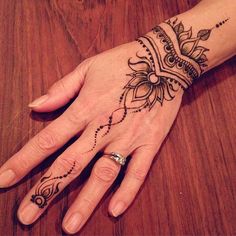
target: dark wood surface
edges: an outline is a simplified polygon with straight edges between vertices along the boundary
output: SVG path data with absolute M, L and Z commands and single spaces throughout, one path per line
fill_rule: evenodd
M 115 184 L 105 197 L 79 235 L 236 235 L 236 104 L 235 100 L 236 76 L 236 60 L 232 59 L 208 73 L 185 93 L 182 107 L 170 133 L 164 143 L 154 162 L 145 184 L 133 204 L 124 215 L 115 220 L 107 216 L 108 202 L 117 185 Z M 0 164 L 2 164 L 40 130 L 58 113 L 41 115 L 31 114 L 26 105 L 33 99 L 45 93 L 54 82 L 69 72 L 84 59 L 110 48 L 134 39 L 165 19 L 188 9 L 199 1 L 192 0 L 158 0 L 116 0 L 111 1 L 97 0 L 0 0 L 0 136 Z M 39 221 L 32 226 L 27 227 L 20 225 L 15 216 L 16 210 L 25 193 L 30 189 L 45 169 L 58 154 L 55 154 L 41 166 L 35 169 L 15 187 L 0 192 L 0 235 L 61 235 L 61 220 L 69 205 L 75 198 L 88 175 L 89 169 L 56 199 Z

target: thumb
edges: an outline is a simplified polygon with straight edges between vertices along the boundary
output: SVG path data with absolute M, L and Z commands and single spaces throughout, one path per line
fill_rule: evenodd
M 57 109 L 61 107 L 67 103 L 74 97 L 76 96 L 79 91 L 82 87 L 84 80 L 85 75 L 87 68 L 87 63 L 81 63 L 75 70 L 68 74 L 64 77 L 53 84 L 46 94 L 38 98 L 32 102 L 28 105 L 33 110 L 39 112 L 49 112 Z

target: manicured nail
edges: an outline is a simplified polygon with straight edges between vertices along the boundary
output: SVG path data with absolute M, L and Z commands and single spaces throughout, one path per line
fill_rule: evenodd
M 32 102 L 27 106 L 32 107 L 36 107 L 43 104 L 45 101 L 46 103 L 46 101 L 49 97 L 49 95 L 45 94 L 47 95 L 44 95 L 38 98 Z
M 116 217 L 120 215 L 122 212 L 123 214 L 123 211 L 125 207 L 124 203 L 120 201 L 121 202 L 118 202 L 112 210 L 112 212 L 111 212 L 114 217 Z
M 74 213 L 74 215 L 73 213 L 65 223 L 65 226 L 64 226 L 67 232 L 68 231 L 70 233 L 77 233 L 75 232 L 79 231 L 81 224 L 83 219 L 81 214 L 79 213 Z
M 32 224 L 37 218 L 37 216 L 39 213 L 39 209 L 35 204 L 31 203 L 28 204 L 28 205 L 23 208 L 19 213 L 18 211 L 18 217 L 21 223 L 25 224 L 26 225 Z
M 6 187 L 8 187 L 14 180 L 16 176 L 14 172 L 10 169 L 6 170 L 2 173 L 0 175 L 0 186 L 1 188 Z

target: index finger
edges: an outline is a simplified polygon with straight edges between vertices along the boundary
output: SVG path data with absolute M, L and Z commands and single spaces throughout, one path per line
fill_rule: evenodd
M 0 188 L 8 187 L 14 184 L 24 177 L 28 172 L 40 163 L 46 158 L 53 153 L 67 142 L 71 138 L 84 128 L 86 124 L 86 120 L 83 114 L 87 114 L 81 106 L 76 100 L 65 112 L 65 113 L 58 118 L 41 131 L 35 136 L 19 151 L 10 158 L 0 169 Z

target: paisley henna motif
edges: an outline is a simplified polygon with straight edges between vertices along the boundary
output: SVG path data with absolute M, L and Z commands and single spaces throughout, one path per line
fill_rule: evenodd
M 39 208 L 43 208 L 46 206 L 47 206 L 49 200 L 53 198 L 53 196 L 59 192 L 59 187 L 62 182 L 61 180 L 71 174 L 75 166 L 75 161 L 74 163 L 70 170 L 66 173 L 64 175 L 52 177 L 52 174 L 48 176 L 43 177 L 38 185 L 35 190 L 35 195 L 34 193 L 31 197 L 31 201 L 36 204 Z

